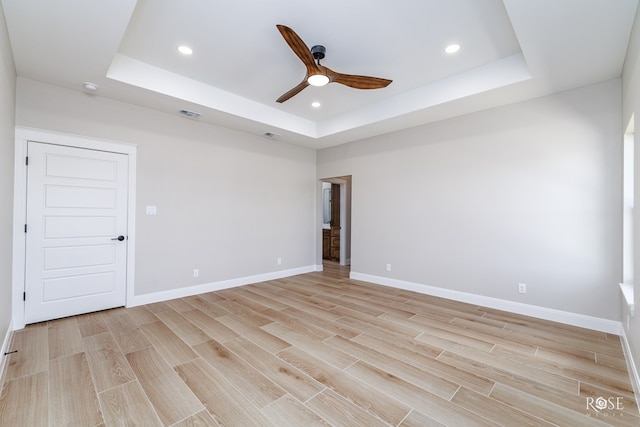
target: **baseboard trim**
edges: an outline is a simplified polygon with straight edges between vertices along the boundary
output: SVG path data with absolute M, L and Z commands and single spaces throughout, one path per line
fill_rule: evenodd
M 221 281 L 208 283 L 187 287 L 158 292 L 149 294 L 137 295 L 127 301 L 126 307 L 132 307 L 196 295 L 256 283 L 299 275 L 317 271 L 317 265 L 311 265 L 297 268 L 256 275 Z
M 495 298 L 432 286 L 355 272 L 350 272 L 350 279 L 359 280 L 434 296 L 505 311 L 537 318 L 608 333 L 620 335 L 622 328 L 621 322 L 574 313 Z
M 640 408 L 640 376 L 635 363 L 631 349 L 630 344 L 627 338 L 625 329 L 621 326 L 621 335 L 623 343 L 623 350 L 625 357 L 627 368 L 630 374 L 630 378 L 632 385 L 636 402 L 637 407 Z
M 9 357 L 5 353 L 9 352 L 9 347 L 11 343 L 13 335 L 13 321 L 9 325 L 9 326 L 2 345 L 0 356 L 1 356 L 0 363 L 0 393 L 6 376 L 7 361 Z

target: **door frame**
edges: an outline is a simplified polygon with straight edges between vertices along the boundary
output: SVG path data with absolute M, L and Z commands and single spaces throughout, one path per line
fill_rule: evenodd
M 26 203 L 27 197 L 27 168 L 26 161 L 28 141 L 123 154 L 127 155 L 129 179 L 128 184 L 127 216 L 128 242 L 127 256 L 125 306 L 129 305 L 134 299 L 135 257 L 136 169 L 137 145 L 112 141 L 39 129 L 16 126 L 15 131 L 14 184 L 13 245 L 12 280 L 12 320 L 13 330 L 25 328 L 25 303 L 22 296 L 25 291 L 26 247 L 26 236 L 24 229 L 26 222 L 27 208 Z

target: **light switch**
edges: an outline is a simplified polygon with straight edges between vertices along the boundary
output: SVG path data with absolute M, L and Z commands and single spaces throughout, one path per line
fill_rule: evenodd
M 146 214 L 149 215 L 155 215 L 157 214 L 157 210 L 156 206 L 146 206 Z

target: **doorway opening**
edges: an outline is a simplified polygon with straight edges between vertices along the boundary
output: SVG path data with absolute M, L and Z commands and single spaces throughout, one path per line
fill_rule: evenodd
M 350 265 L 351 261 L 351 176 L 343 176 L 321 179 L 322 189 L 322 260 L 323 264 L 333 262 L 343 266 Z

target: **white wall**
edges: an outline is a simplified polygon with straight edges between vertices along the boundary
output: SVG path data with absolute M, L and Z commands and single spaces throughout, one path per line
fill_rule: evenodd
M 3 10 L 0 6 L 0 346 L 7 335 L 11 319 L 12 260 L 13 210 L 13 169 L 15 116 L 14 109 L 16 85 L 16 73 Z
M 623 71 L 622 84 L 622 98 L 623 112 L 621 126 L 626 126 L 634 115 L 636 125 L 634 143 L 636 147 L 634 151 L 635 157 L 634 196 L 634 218 L 633 222 L 634 234 L 634 273 L 636 283 L 640 275 L 640 211 L 638 207 L 640 200 L 640 151 L 637 147 L 640 140 L 637 129 L 640 118 L 640 8 L 638 8 Z M 635 283 L 635 317 L 630 317 L 627 306 L 621 302 L 623 309 L 622 318 L 626 336 L 631 350 L 633 360 L 635 364 L 636 377 L 640 371 L 640 284 Z M 629 318 L 629 325 L 627 328 L 627 318 Z
M 621 154 L 622 145 L 620 79 L 572 91 L 322 150 L 318 154 L 318 176 L 352 175 L 352 272 L 442 288 L 618 321 L 620 317 L 618 284 L 621 276 Z M 526 283 L 527 295 L 518 294 L 517 283 Z M 387 263 L 392 265 L 391 273 L 384 270 Z
M 19 125 L 137 144 L 136 284 L 134 293 L 141 295 L 315 265 L 315 151 L 212 125 L 58 87 L 19 78 L 17 88 L 16 120 Z M 157 216 L 146 216 L 146 205 L 157 206 Z M 192 270 L 200 269 L 200 278 L 192 278 Z M 282 264 L 277 266 L 276 259 L 282 258 Z

